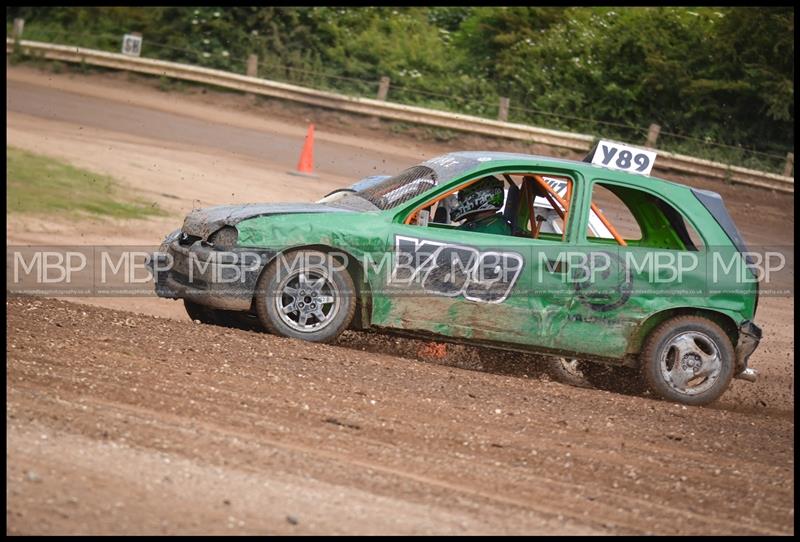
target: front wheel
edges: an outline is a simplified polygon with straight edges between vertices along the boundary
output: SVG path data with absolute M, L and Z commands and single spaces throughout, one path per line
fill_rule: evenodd
M 267 330 L 275 334 L 316 342 L 326 342 L 334 340 L 349 326 L 355 313 L 356 297 L 353 281 L 347 271 L 342 269 L 330 255 L 317 251 L 298 251 L 282 255 L 264 271 L 257 284 L 255 300 L 256 311 L 261 322 Z
M 682 316 L 667 321 L 658 326 L 647 338 L 641 356 L 642 373 L 650 388 L 663 399 L 689 405 L 706 405 L 718 399 L 727 388 L 733 376 L 735 355 L 731 341 L 721 327 L 706 318 L 691 316 Z

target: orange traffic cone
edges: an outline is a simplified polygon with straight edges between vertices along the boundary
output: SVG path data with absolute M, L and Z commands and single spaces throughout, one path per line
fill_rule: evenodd
M 314 124 L 309 124 L 308 130 L 296 171 L 290 171 L 289 174 L 313 177 L 318 177 L 313 172 L 313 153 L 314 131 Z

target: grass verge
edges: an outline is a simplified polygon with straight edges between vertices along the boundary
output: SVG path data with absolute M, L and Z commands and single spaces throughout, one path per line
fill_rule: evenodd
M 7 213 L 56 214 L 77 217 L 85 214 L 115 218 L 145 218 L 149 216 L 163 216 L 167 214 L 154 203 L 150 204 L 128 193 L 111 177 L 75 167 L 49 157 L 8 146 L 7 151 Z

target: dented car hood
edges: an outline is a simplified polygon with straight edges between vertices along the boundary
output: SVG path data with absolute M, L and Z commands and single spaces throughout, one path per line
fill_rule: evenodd
M 280 214 L 308 213 L 353 212 L 357 209 L 313 203 L 261 203 L 259 204 L 225 205 L 193 210 L 185 218 L 182 230 L 186 234 L 206 239 L 210 234 L 227 225 L 234 226 L 244 220 L 260 216 Z

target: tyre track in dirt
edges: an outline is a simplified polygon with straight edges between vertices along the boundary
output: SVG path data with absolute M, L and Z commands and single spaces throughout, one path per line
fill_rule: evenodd
M 225 499 L 243 473 L 262 481 L 292 479 L 285 499 L 315 494 L 286 512 L 304 519 L 296 525 L 288 524 L 282 514 L 261 514 L 246 505 L 225 532 L 283 532 L 692 533 L 787 533 L 793 530 L 793 422 L 786 419 L 701 408 L 687 409 L 660 401 L 573 388 L 535 378 L 472 371 L 334 346 L 310 344 L 263 334 L 148 317 L 52 300 L 16 298 L 9 301 L 7 393 L 9 532 L 36 532 L 37 519 L 48 517 L 51 532 L 84 532 L 90 527 L 70 519 L 89 516 L 92 499 L 124 503 L 114 515 L 135 532 L 185 532 L 219 527 L 213 518 L 226 509 Z M 86 448 L 88 442 L 119 446 L 121 457 L 133 453 L 139 466 L 166 459 L 193 472 L 194 482 L 182 486 L 181 469 L 161 467 L 170 479 L 170 494 L 180 496 L 181 506 L 173 510 L 129 472 L 124 486 L 85 485 L 82 479 L 89 467 L 70 469 L 55 457 Z M 28 433 L 35 424 L 51 443 L 64 443 L 51 452 L 32 453 Z M 219 493 L 214 503 L 191 493 L 192 484 L 205 484 Z M 327 492 L 353 496 L 326 507 L 313 506 Z M 194 526 L 181 523 L 182 509 L 194 507 Z M 147 495 L 150 505 L 132 506 L 128 500 L 135 494 Z M 90 525 L 97 532 L 114 532 L 114 528 L 95 519 Z M 36 512 L 16 515 L 29 500 L 37 502 Z M 109 460 L 123 474 L 135 468 Z M 360 519 L 345 512 L 364 506 Z M 36 483 L 27 478 L 31 469 L 42 479 Z M 74 509 L 66 518 L 59 514 L 67 505 Z M 376 498 L 390 506 L 369 505 Z

